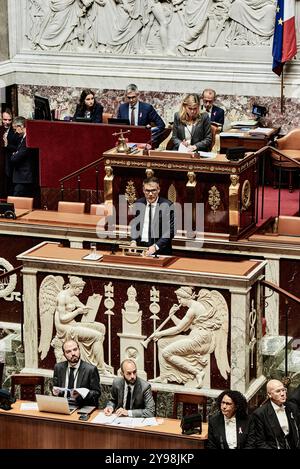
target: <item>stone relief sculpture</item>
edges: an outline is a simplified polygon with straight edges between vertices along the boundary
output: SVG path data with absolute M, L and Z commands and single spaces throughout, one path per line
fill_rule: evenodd
M 45 50 L 96 51 L 102 54 L 136 54 L 177 55 L 208 56 L 213 48 L 220 48 L 220 55 L 225 46 L 232 47 L 249 45 L 257 47 L 270 46 L 274 27 L 275 9 L 276 0 L 47 0 L 27 0 L 27 36 L 33 47 Z
M 111 375 L 111 367 L 105 364 L 104 359 L 103 343 L 105 335 L 105 328 L 104 324 L 94 321 L 102 298 L 99 294 L 95 294 L 89 297 L 86 306 L 79 300 L 78 296 L 83 290 L 85 283 L 80 277 L 73 276 L 69 276 L 69 283 L 64 285 L 64 277 L 49 275 L 42 281 L 39 292 L 39 306 L 41 329 L 40 341 L 38 350 L 41 354 L 41 360 L 46 357 L 51 344 L 54 348 L 57 361 L 62 361 L 63 359 L 61 348 L 63 342 L 68 339 L 73 339 L 79 342 L 82 359 L 96 366 L 101 374 L 107 375 Z M 56 335 L 52 341 L 53 331 L 53 316 L 56 330 Z M 83 315 L 80 323 L 74 319 L 79 315 Z
M 194 387 L 201 388 L 208 363 L 209 355 L 214 351 L 218 369 L 225 380 L 230 370 L 227 351 L 228 329 L 228 308 L 224 297 L 216 290 L 201 289 L 197 296 L 191 288 L 182 286 L 176 292 L 179 304 L 174 304 L 169 313 L 170 318 L 176 326 L 154 332 L 151 337 L 158 342 L 158 353 L 160 372 L 160 376 L 151 381 L 165 383 L 171 382 L 180 383 L 187 383 Z M 182 319 L 178 319 L 174 314 L 182 307 L 188 307 L 187 311 Z M 189 330 L 189 335 L 181 334 Z
M 56 48 L 61 49 L 62 47 L 71 49 L 79 43 L 83 43 L 85 38 L 86 30 L 85 18 L 87 9 L 93 2 L 93 0 L 50 0 L 49 6 L 50 10 L 45 16 L 43 23 L 41 25 L 40 34 L 37 35 L 35 43 L 43 49 L 47 49 Z
M 235 0 L 230 7 L 228 14 L 230 20 L 230 26 L 225 41 L 226 45 L 234 44 L 241 45 L 249 45 L 268 44 L 273 33 L 276 6 L 273 0 Z

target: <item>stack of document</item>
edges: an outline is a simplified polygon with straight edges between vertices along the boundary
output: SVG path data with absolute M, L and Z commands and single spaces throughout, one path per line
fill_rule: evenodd
M 249 119 L 251 120 L 247 120 L 235 121 L 231 122 L 231 128 L 237 129 L 242 128 L 254 128 L 258 126 L 258 122 L 257 120 Z
M 254 129 L 250 131 L 249 130 L 249 135 L 261 138 L 267 137 L 271 135 L 274 130 L 273 128 L 266 128 L 258 127 Z
M 92 421 L 92 423 L 107 425 L 120 426 L 133 428 L 137 427 L 152 426 L 156 426 L 159 424 L 155 417 L 149 418 L 141 418 L 127 417 L 123 416 L 119 418 L 115 413 L 107 417 L 104 413 L 100 412 Z

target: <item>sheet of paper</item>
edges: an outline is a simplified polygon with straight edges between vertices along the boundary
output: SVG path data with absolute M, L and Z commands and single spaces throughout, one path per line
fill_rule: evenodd
M 150 418 L 144 418 L 143 421 L 143 426 L 158 426 L 159 424 L 156 418 L 154 417 Z
M 38 410 L 38 406 L 36 402 L 23 402 L 25 403 L 21 403 L 20 408 L 21 411 L 27 411 L 34 410 Z
M 209 152 L 199 151 L 199 154 L 201 158 L 211 158 L 209 159 L 215 158 L 217 154 L 212 152 Z
M 183 145 L 185 144 L 180 143 L 178 150 L 178 152 L 186 153 L 190 153 L 188 150 L 187 146 Z

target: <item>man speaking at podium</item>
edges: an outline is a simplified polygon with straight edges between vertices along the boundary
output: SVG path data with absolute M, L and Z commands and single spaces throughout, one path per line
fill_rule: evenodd
M 127 86 L 125 93 L 126 93 L 126 103 L 122 103 L 119 108 L 117 118 L 124 119 L 129 119 L 130 125 L 134 125 L 145 126 L 153 129 L 153 132 L 158 133 L 164 130 L 165 124 L 152 105 L 138 100 L 139 93 L 136 84 L 131 84 Z
M 160 188 L 158 179 L 154 177 L 150 177 L 143 181 L 143 188 L 144 196 L 136 201 L 133 207 L 133 213 L 136 217 L 130 222 L 131 230 L 131 246 L 141 246 L 148 247 L 146 254 L 148 256 L 159 254 L 164 255 L 172 255 L 172 239 L 174 236 L 174 206 L 169 200 L 159 196 Z

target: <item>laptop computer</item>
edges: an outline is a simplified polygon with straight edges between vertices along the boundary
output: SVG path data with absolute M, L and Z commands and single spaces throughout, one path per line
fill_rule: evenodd
M 55 396 L 45 395 L 36 394 L 36 399 L 39 411 L 43 412 L 47 412 L 63 414 L 69 415 L 73 413 L 79 407 L 74 405 L 69 404 L 67 397 L 59 397 Z
M 113 118 L 108 118 L 108 124 L 121 125 L 130 125 L 130 123 L 129 119 Z

